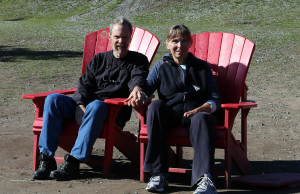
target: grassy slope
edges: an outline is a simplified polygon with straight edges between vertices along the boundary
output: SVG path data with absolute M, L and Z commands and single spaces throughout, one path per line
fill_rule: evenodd
M 157 35 L 162 42 L 161 46 L 155 58 L 157 61 L 165 51 L 164 43 L 166 30 L 172 25 L 178 23 L 183 23 L 190 27 L 191 31 L 195 33 L 206 31 L 224 31 L 239 34 L 248 38 L 257 44 L 247 80 L 250 89 L 249 93 L 251 99 L 255 99 L 260 105 L 255 114 L 259 117 L 276 117 L 276 113 L 264 112 L 264 108 L 269 105 L 265 103 L 267 98 L 275 101 L 280 108 L 280 99 L 292 100 L 299 104 L 300 28 L 300 1 L 288 0 L 275 0 L 271 1 L 255 0 L 222 0 L 184 0 L 180 1 L 158 0 L 126 0 L 120 1 L 102 0 L 62 1 L 56 0 L 52 1 L 32 0 L 0 0 L 0 64 L 1 72 L 6 72 L 1 75 L 1 80 L 5 80 L 0 87 L 0 106 L 8 105 L 11 100 L 21 101 L 19 94 L 76 87 L 80 67 L 84 36 L 88 33 L 108 26 L 112 18 L 120 15 L 124 15 L 131 20 L 134 25 L 147 29 Z

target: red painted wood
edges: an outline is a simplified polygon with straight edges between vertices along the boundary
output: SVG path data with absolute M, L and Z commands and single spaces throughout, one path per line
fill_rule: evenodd
M 207 61 L 208 55 L 209 38 L 210 36 L 208 32 L 204 32 L 204 33 L 197 34 L 195 35 L 196 37 L 195 52 L 195 56 L 200 59 L 206 61 Z
M 189 53 L 190 51 L 193 55 L 197 56 L 195 54 L 196 47 L 195 49 L 196 41 L 196 35 L 191 35 L 192 40 L 192 44 L 189 50 Z
M 145 30 L 144 32 L 144 30 L 140 28 L 136 28 L 133 35 L 129 48 L 129 50 L 134 51 L 139 51 L 139 48 L 144 35 Z
M 85 37 L 84 49 L 83 54 L 82 68 L 81 72 L 82 76 L 85 72 L 86 70 L 86 67 L 92 58 L 95 54 L 95 45 L 97 38 L 97 32 L 92 32 L 94 33 L 87 34 Z
M 109 28 L 104 29 L 100 30 L 97 32 L 97 36 L 96 45 L 94 47 L 95 51 L 95 55 L 96 54 L 110 50 L 110 49 L 107 48 L 109 44 Z M 93 47 L 93 44 L 89 45 L 92 47 Z
M 232 50 L 232 52 L 230 60 L 230 64 L 228 68 L 226 81 L 227 80 L 228 81 L 228 85 L 232 85 L 232 87 L 228 88 L 226 99 L 231 100 L 231 102 L 239 102 L 240 98 L 240 92 L 244 84 L 245 83 L 239 82 L 235 82 L 236 78 L 236 77 L 240 76 L 241 77 L 245 77 L 246 74 L 242 72 L 240 75 L 236 73 L 239 68 L 239 66 L 244 66 L 244 64 L 240 64 L 240 60 L 244 44 L 245 38 L 237 35 L 236 34 Z M 231 94 L 230 95 L 230 96 L 227 95 Z
M 114 98 L 110 99 L 105 99 L 104 102 L 109 104 L 120 105 L 129 105 L 127 104 L 129 103 L 125 102 L 126 98 Z
M 239 76 L 236 77 L 235 83 L 245 83 L 246 77 L 252 57 L 254 49 L 255 49 L 255 44 L 251 41 L 248 39 L 246 39 L 244 45 L 242 53 L 240 60 L 240 64 L 243 64 L 239 66 L 237 73 Z M 240 89 L 240 95 L 242 95 L 243 91 L 243 89 Z M 246 87 L 248 86 L 243 86 Z M 235 85 L 234 87 L 236 87 Z
M 250 163 L 247 157 L 247 116 L 250 109 L 257 106 L 256 102 L 242 101 L 247 99 L 247 88 L 245 81 L 248 70 L 254 50 L 254 44 L 249 40 L 241 36 L 229 33 L 214 32 L 210 33 L 206 32 L 192 35 L 193 43 L 189 51 L 195 54 L 196 57 L 208 62 L 208 64 L 212 69 L 222 96 L 223 121 L 224 121 L 223 125 L 215 127 L 215 147 L 224 149 L 224 156 L 225 160 L 224 173 L 218 173 L 226 176 L 225 177 L 226 187 L 230 187 L 231 177 L 231 167 L 233 161 L 242 174 L 247 174 L 250 170 Z M 167 129 L 173 132 L 167 132 L 167 145 L 180 146 L 191 146 L 188 134 L 187 129 L 183 127 L 174 127 Z M 146 107 L 145 110 L 141 110 L 137 111 L 140 119 L 140 141 L 143 146 L 140 150 L 141 159 L 143 159 L 145 152 L 144 145 L 148 143 L 147 128 L 145 123 Z M 241 109 L 241 141 L 236 139 L 231 130 L 232 130 L 236 115 Z M 190 172 L 185 169 L 181 169 L 176 167 L 168 170 L 171 172 L 184 173 Z M 140 167 L 141 182 L 145 178 L 142 171 L 143 165 L 141 162 Z
M 117 98 L 115 99 L 108 99 L 104 101 L 109 104 L 109 113 L 107 121 L 104 126 L 103 132 L 100 137 L 106 139 L 106 144 L 104 156 L 104 161 L 100 162 L 91 160 L 92 163 L 103 164 L 103 175 L 110 175 L 111 164 L 112 160 L 113 146 L 117 147 L 129 160 L 136 162 L 138 159 L 139 150 L 137 138 L 132 134 L 125 132 L 115 124 L 115 119 L 121 107 L 129 103 L 123 101 L 127 98 Z M 55 93 L 59 93 L 67 95 L 72 94 L 76 91 L 76 89 L 54 91 L 35 94 L 26 94 L 21 97 L 27 99 L 32 99 L 36 110 L 36 116 L 32 130 L 35 136 L 34 138 L 33 161 L 33 171 L 39 166 L 39 156 L 38 141 L 42 128 L 43 119 L 42 116 L 45 98 L 50 94 Z M 100 52 L 108 51 L 112 49 L 109 39 L 109 27 L 101 30 L 90 33 L 85 36 L 82 66 L 82 74 L 86 72 L 86 67 L 94 55 Z M 152 34 L 140 28 L 133 28 L 132 43 L 130 46 L 130 50 L 137 51 L 146 54 L 150 63 L 151 63 L 158 48 L 160 43 L 158 39 Z M 70 152 L 78 133 L 79 127 L 75 121 L 63 121 L 63 129 L 59 146 L 69 152 Z M 59 162 L 63 161 L 63 157 L 55 157 Z
M 192 170 L 191 169 L 177 168 L 169 168 L 168 172 L 177 173 L 187 173 L 191 174 L 192 172 Z
M 146 55 L 148 48 L 151 42 L 152 38 L 153 35 L 150 33 L 146 31 L 145 31 L 139 47 L 138 51 L 143 54 Z
M 221 46 L 222 39 L 223 33 L 215 32 L 214 33 L 210 33 L 209 38 L 207 60 L 208 65 L 215 71 L 217 69 L 218 69 L 219 58 Z
M 149 61 L 149 64 L 150 66 L 153 60 L 155 55 L 154 55 L 157 51 L 158 47 L 160 44 L 160 42 L 157 37 L 153 36 L 152 37 L 152 38 L 147 50 L 146 55 Z
M 222 109 L 223 108 L 232 109 L 245 109 L 250 108 L 257 107 L 257 104 L 252 102 L 241 102 L 239 103 L 231 103 L 221 104 Z
M 48 92 L 39 93 L 33 94 L 28 94 L 22 95 L 22 98 L 29 99 L 34 99 L 42 97 L 45 97 L 49 95 L 50 94 L 55 93 L 66 94 L 64 95 L 72 94 L 78 89 L 76 88 L 72 89 L 64 90 L 59 90 Z
M 228 102 L 226 94 L 229 88 L 228 85 L 229 84 L 226 78 L 227 78 L 228 66 L 229 68 L 233 44 L 235 35 L 233 34 L 228 33 L 224 33 L 223 36 L 223 40 L 222 40 L 220 53 L 218 69 L 218 74 L 216 78 L 217 83 L 219 87 L 219 89 L 222 95 L 222 102 L 224 103 Z

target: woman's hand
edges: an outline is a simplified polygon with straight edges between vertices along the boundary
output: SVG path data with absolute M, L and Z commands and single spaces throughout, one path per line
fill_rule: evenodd
M 198 113 L 199 112 L 204 112 L 211 113 L 211 104 L 205 103 L 203 105 L 190 111 L 186 112 L 185 112 L 183 116 L 186 117 L 190 117 Z

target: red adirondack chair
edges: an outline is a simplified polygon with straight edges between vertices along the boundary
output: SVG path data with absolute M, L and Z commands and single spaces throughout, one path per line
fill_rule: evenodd
M 234 162 L 242 174 L 247 174 L 250 170 L 250 163 L 247 157 L 247 116 L 250 108 L 258 106 L 253 102 L 247 101 L 247 88 L 245 81 L 247 73 L 255 46 L 253 42 L 241 36 L 229 33 L 222 33 L 218 32 L 210 33 L 206 32 L 192 35 L 193 40 L 193 44 L 190 50 L 195 56 L 207 62 L 211 68 L 214 75 L 222 97 L 222 103 L 221 107 L 223 111 L 222 115 L 223 119 L 223 125 L 215 127 L 216 134 L 215 138 L 216 148 L 220 148 L 224 149 L 225 155 L 225 175 L 226 187 L 229 187 L 231 175 L 231 169 L 232 161 Z M 189 140 L 188 131 L 183 127 L 176 127 L 171 129 L 172 133 L 167 133 L 167 144 L 171 146 L 176 146 L 176 159 L 182 159 L 182 146 L 192 146 Z M 145 121 L 146 111 L 141 109 L 138 113 L 140 118 L 140 168 L 140 180 L 144 181 L 143 167 L 146 145 L 148 141 L 147 128 Z M 240 109 L 241 111 L 241 140 L 236 140 L 232 132 L 234 121 Z M 191 169 L 183 169 L 176 166 L 176 168 L 169 168 L 169 172 L 184 173 L 191 173 Z
M 139 158 L 139 145 L 135 136 L 131 133 L 122 131 L 115 123 L 115 119 L 122 105 L 116 104 L 109 104 L 109 114 L 104 126 L 103 132 L 100 138 L 106 139 L 105 144 L 104 161 L 96 161 L 90 160 L 89 162 L 103 165 L 103 175 L 109 175 L 111 167 L 113 151 L 113 146 L 117 147 L 129 160 L 136 162 Z M 33 171 L 35 171 L 39 164 L 39 154 L 38 143 L 40 134 L 42 129 L 43 117 L 43 110 L 45 98 L 51 93 L 72 94 L 76 91 L 76 87 L 75 89 L 54 91 L 42 93 L 22 95 L 22 98 L 28 99 L 32 99 L 36 110 L 36 116 L 33 125 L 34 140 L 33 155 Z M 108 38 L 109 32 L 109 27 L 86 35 L 83 54 L 83 59 L 81 71 L 83 75 L 86 71 L 86 67 L 94 55 L 101 52 L 112 50 L 112 48 Z M 147 56 L 150 63 L 151 63 L 158 48 L 160 43 L 158 39 L 151 33 L 143 29 L 137 27 L 133 29 L 132 39 L 128 50 L 139 52 Z M 63 129 L 60 140 L 59 146 L 70 153 L 77 136 L 79 127 L 75 121 L 64 121 L 63 125 Z M 63 162 L 63 157 L 55 157 L 57 162 Z

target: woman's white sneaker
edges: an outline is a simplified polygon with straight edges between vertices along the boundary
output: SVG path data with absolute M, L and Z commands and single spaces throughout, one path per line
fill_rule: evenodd
M 198 184 L 197 182 L 197 187 L 193 194 L 217 194 L 217 190 L 210 178 L 210 177 L 205 174 L 204 175 L 204 176 L 200 178 Z
M 166 177 L 161 173 L 157 173 L 159 174 L 154 174 L 150 179 L 150 180 L 147 185 L 146 190 L 150 192 L 165 192 L 167 185 L 168 187 L 168 182 Z

